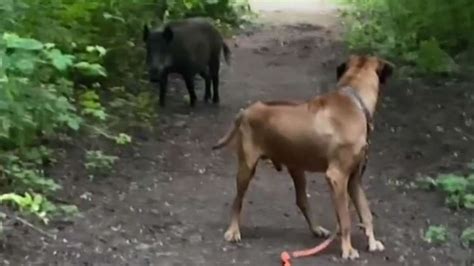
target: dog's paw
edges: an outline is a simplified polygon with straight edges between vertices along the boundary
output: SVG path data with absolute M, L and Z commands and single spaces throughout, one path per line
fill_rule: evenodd
M 370 242 L 369 245 L 368 249 L 370 253 L 371 252 L 384 251 L 385 249 L 384 244 L 383 246 L 382 242 L 375 240 L 374 240 Z
M 224 239 L 229 242 L 240 242 L 241 240 L 241 235 L 239 230 L 236 230 L 230 229 L 226 231 L 224 235 Z
M 342 254 L 342 258 L 346 260 L 355 260 L 359 258 L 359 252 L 355 249 L 351 247 L 351 248 L 344 250 Z
M 329 237 L 330 233 L 330 231 L 326 229 L 325 228 L 320 226 L 316 226 L 315 228 L 312 228 L 312 231 L 315 236 L 318 237 L 324 238 Z

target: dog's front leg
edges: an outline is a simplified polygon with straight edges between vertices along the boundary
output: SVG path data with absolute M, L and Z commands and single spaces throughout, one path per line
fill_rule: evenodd
M 351 238 L 351 225 L 349 209 L 349 197 L 347 189 L 349 174 L 347 174 L 342 170 L 338 166 L 330 165 L 326 173 L 326 177 L 328 182 L 331 189 L 331 193 L 333 202 L 336 209 L 336 213 L 338 221 L 341 234 L 341 239 L 342 259 L 349 259 L 353 260 L 359 258 L 359 254 L 357 250 L 352 247 Z
M 325 237 L 329 236 L 329 231 L 326 229 L 313 222 L 313 217 L 314 217 L 307 199 L 306 186 L 306 179 L 303 171 L 293 169 L 289 169 L 289 172 L 293 180 L 295 188 L 296 204 L 299 208 L 303 214 L 309 226 L 309 227 L 313 234 L 319 237 Z
M 374 233 L 373 226 L 373 219 L 369 204 L 364 191 L 361 184 L 362 180 L 362 176 L 356 171 L 351 177 L 349 181 L 349 193 L 353 201 L 358 214 L 361 221 L 364 227 L 365 233 L 367 237 L 368 241 L 368 248 L 370 252 L 380 251 L 384 251 L 384 246 L 381 241 L 376 240 Z

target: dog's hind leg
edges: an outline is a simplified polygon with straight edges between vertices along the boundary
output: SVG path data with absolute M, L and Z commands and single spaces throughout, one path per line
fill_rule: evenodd
M 349 187 L 349 193 L 352 200 L 357 211 L 359 217 L 364 227 L 365 233 L 368 240 L 368 248 L 370 252 L 380 251 L 384 251 L 384 246 L 381 241 L 376 240 L 374 233 L 373 226 L 373 217 L 370 209 L 369 204 L 364 191 L 362 187 L 362 177 L 357 169 L 351 176 L 349 182 L 348 189 Z
M 232 242 L 238 242 L 241 240 L 240 225 L 240 217 L 242 206 L 243 199 L 246 192 L 249 184 L 255 173 L 255 169 L 258 162 L 260 156 L 252 148 L 244 150 L 243 144 L 239 149 L 239 167 L 237 177 L 237 192 L 233 202 L 232 208 L 231 221 L 229 226 L 224 236 L 225 240 Z
M 314 217 L 307 199 L 306 186 L 306 179 L 305 175 L 303 171 L 293 169 L 289 169 L 289 172 L 293 180 L 295 188 L 296 204 L 299 208 L 303 214 L 307 222 L 309 227 L 313 234 L 319 237 L 325 237 L 329 236 L 329 231 L 324 228 L 313 222 L 314 221 Z
M 348 181 L 349 175 L 340 165 L 340 163 L 331 163 L 326 172 L 326 178 L 331 189 L 331 194 L 334 205 L 335 208 L 341 234 L 341 239 L 342 259 L 357 259 L 359 255 L 358 251 L 352 247 L 351 238 L 351 222 L 349 208 Z

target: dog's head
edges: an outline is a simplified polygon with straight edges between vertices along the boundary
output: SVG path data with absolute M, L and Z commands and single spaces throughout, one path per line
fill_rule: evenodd
M 384 84 L 386 81 L 392 74 L 394 66 L 391 62 L 374 56 L 356 55 L 351 55 L 347 61 L 339 65 L 336 70 L 337 74 L 337 80 L 339 81 L 343 76 L 348 75 L 355 75 L 359 73 L 363 70 L 367 71 L 371 71 L 377 75 L 380 84 Z

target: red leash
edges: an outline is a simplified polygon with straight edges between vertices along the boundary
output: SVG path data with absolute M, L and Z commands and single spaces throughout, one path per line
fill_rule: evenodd
M 289 252 L 285 251 L 281 253 L 281 256 L 282 266 L 291 266 L 291 261 L 290 263 L 291 258 L 295 258 L 311 256 L 315 255 L 326 249 L 335 238 L 337 234 L 333 234 L 327 239 L 323 242 L 316 246 L 310 249 L 295 251 L 290 254 Z

